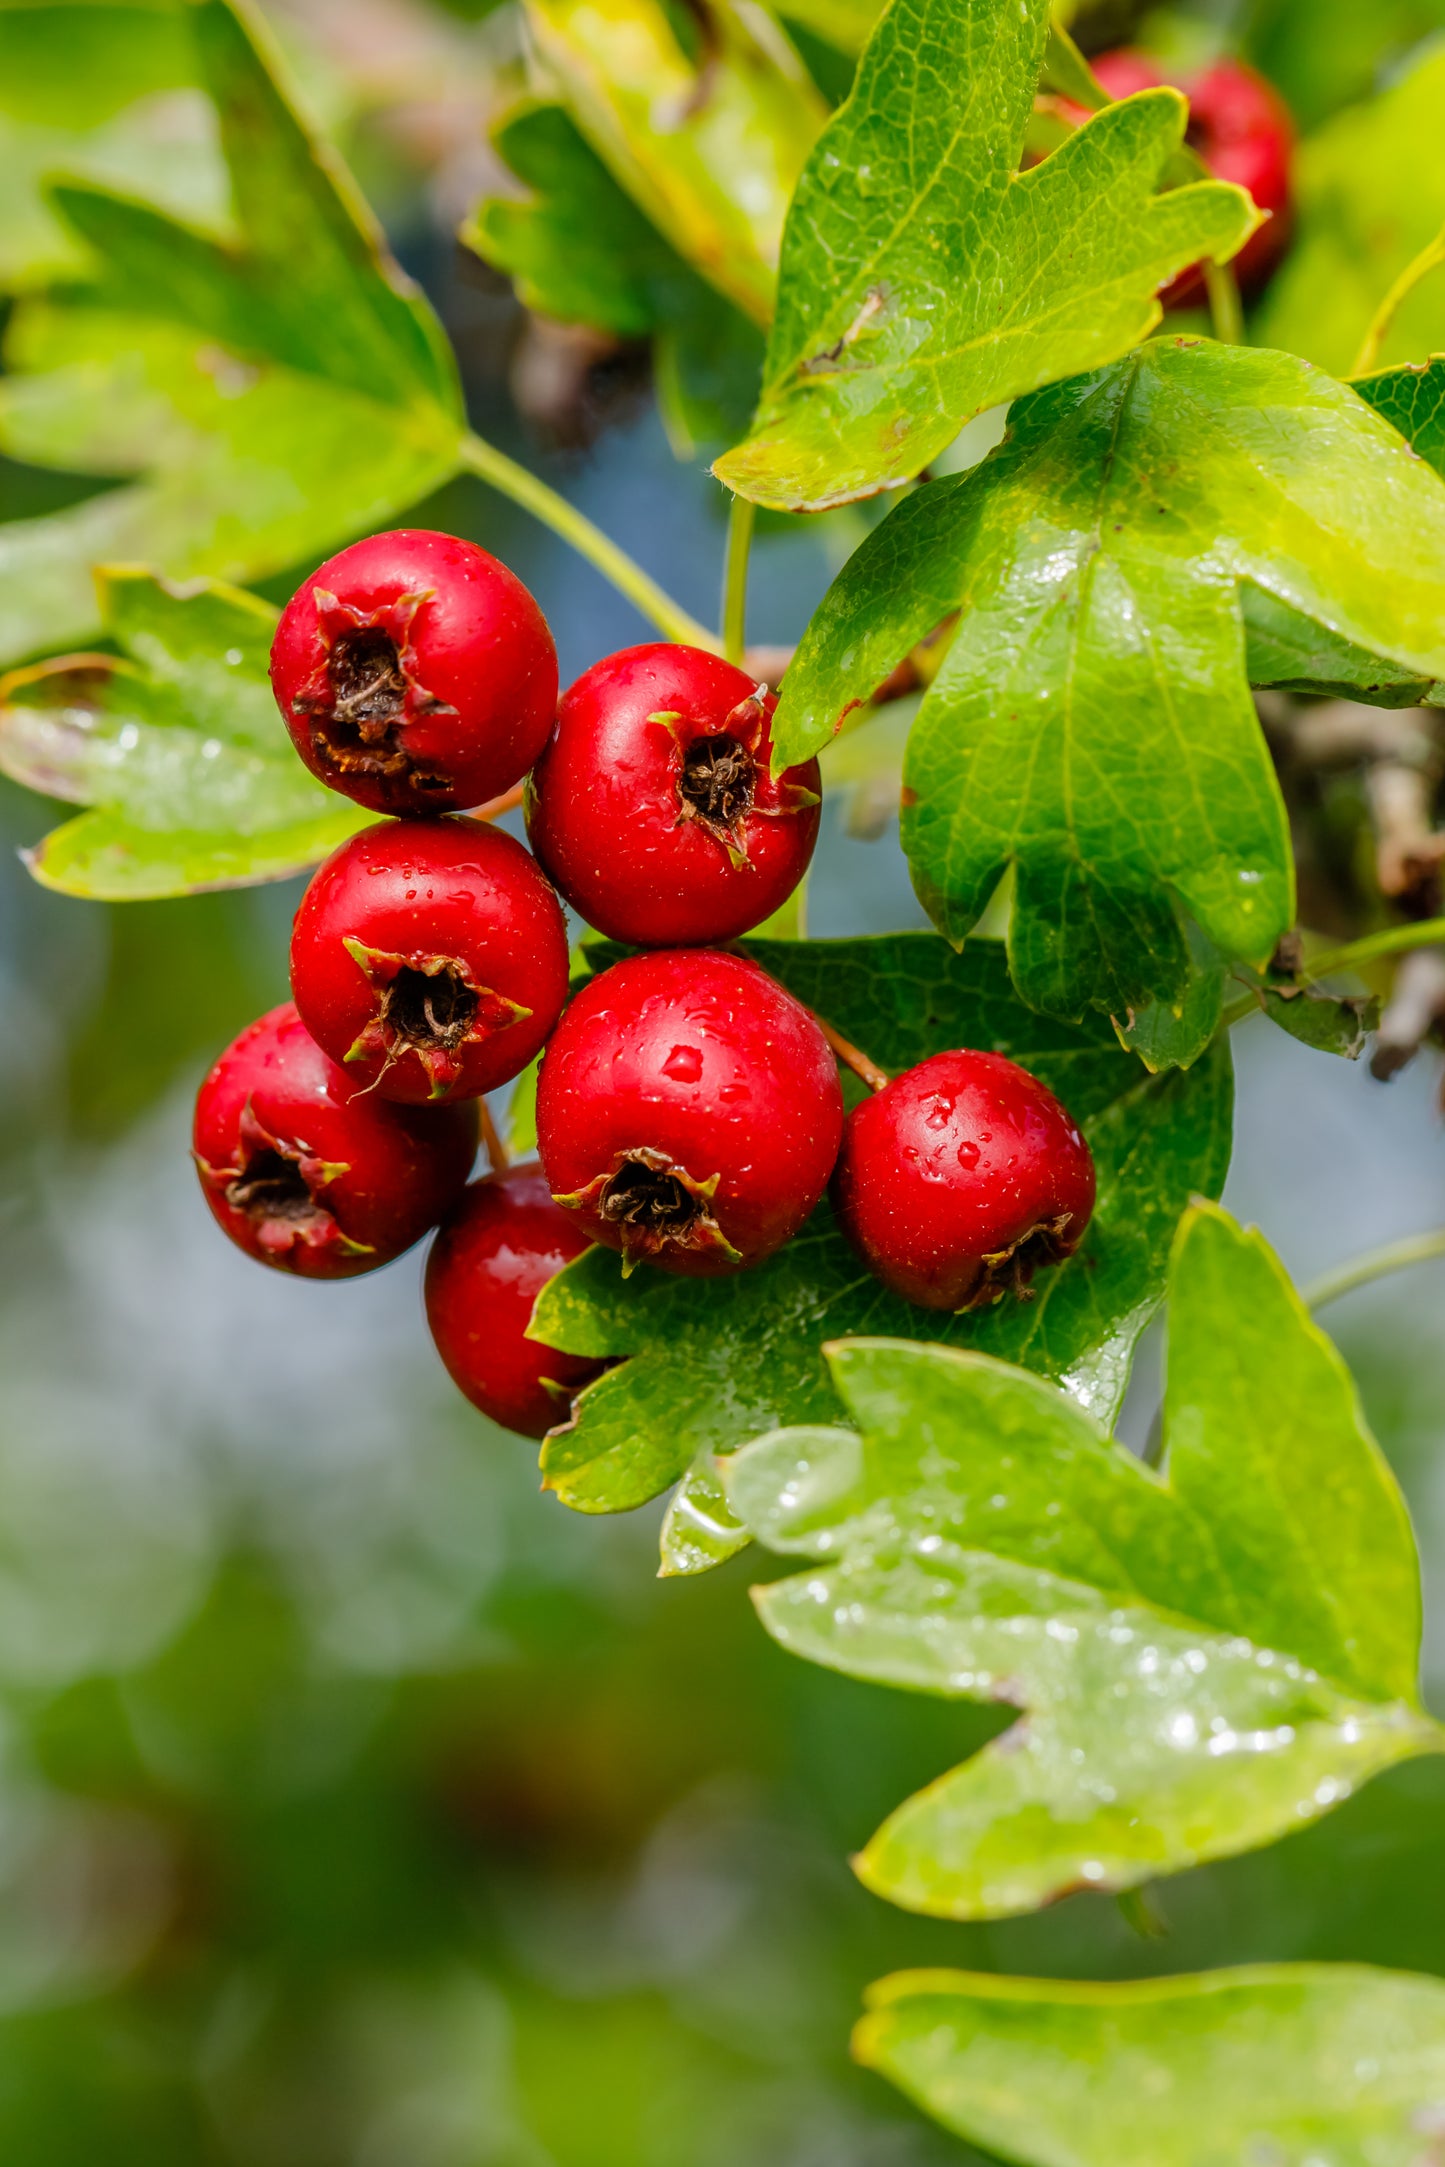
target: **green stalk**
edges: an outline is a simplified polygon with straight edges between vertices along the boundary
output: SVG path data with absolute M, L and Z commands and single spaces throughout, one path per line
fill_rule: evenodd
M 1445 1255 L 1445 1229 L 1437 1229 L 1407 1237 L 1362 1254 L 1318 1278 L 1302 1291 L 1302 1299 L 1311 1310 L 1316 1310 L 1361 1286 L 1399 1270 Z
M 1445 263 L 1445 226 L 1404 269 L 1390 287 L 1375 312 L 1355 359 L 1351 373 L 1355 377 L 1365 374 L 1375 366 L 1379 351 L 1391 327 L 1398 310 L 1415 286 L 1432 270 Z
M 572 505 L 525 468 L 469 432 L 461 438 L 458 454 L 462 466 L 535 516 L 588 561 L 669 639 L 717 651 L 716 637 L 669 597 L 634 560 Z
M 1311 983 L 1355 969 L 1378 958 L 1436 944 L 1445 944 L 1445 916 L 1391 927 L 1306 959 L 1301 976 Z M 1250 989 L 1225 1005 L 1221 1014 L 1221 1028 L 1227 1028 L 1260 1009 L 1257 991 Z
M 725 566 L 722 613 L 723 651 L 728 661 L 741 665 L 746 649 L 746 622 L 747 590 L 751 544 L 755 526 L 756 507 L 749 499 L 734 495 L 730 508 Z

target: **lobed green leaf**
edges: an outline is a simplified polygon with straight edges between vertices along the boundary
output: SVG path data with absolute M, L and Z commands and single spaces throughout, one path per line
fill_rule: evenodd
M 1301 1963 L 1248 1967 L 1155 1980 L 1098 1984 L 938 1971 L 896 1974 L 873 1987 L 853 2041 L 856 2059 L 887 2077 L 955 2134 L 1028 2167 L 1203 2167 L 1225 2161 L 1284 2167 L 1425 2167 L 1445 2120 L 1445 1986 L 1438 1980 L 1358 1966 Z
M 1200 256 L 1229 257 L 1259 222 L 1244 192 L 1211 180 L 1156 194 L 1161 173 L 1182 142 L 1187 106 L 1174 90 L 1148 91 L 1106 109 L 1030 170 L 1018 170 L 1048 33 L 1049 0 L 892 0 L 865 49 L 853 94 L 824 131 L 804 169 L 789 214 L 759 411 L 750 437 L 714 467 L 729 489 L 779 510 L 821 510 L 913 479 L 972 416 L 1049 382 L 1122 356 L 1160 321 L 1158 288 Z
M 48 836 L 27 858 L 41 883 L 77 895 L 116 901 L 175 895 L 280 878 L 315 864 L 371 817 L 317 784 L 296 757 L 272 699 L 265 669 L 276 612 L 253 596 L 206 581 L 177 588 L 140 571 L 111 570 L 98 575 L 105 626 L 123 654 L 64 657 L 0 679 L 0 769 L 29 788 L 93 808 Z
M 223 237 L 171 218 L 150 204 L 76 182 L 57 186 L 53 200 L 94 266 L 88 284 L 20 303 L 9 331 L 0 401 L 0 449 L 32 464 L 117 478 L 123 484 L 56 514 L 0 527 L 0 657 L 10 658 L 92 636 L 98 623 L 88 568 L 95 562 L 140 560 L 179 576 L 251 577 L 306 558 L 385 518 L 453 474 L 464 420 L 453 359 L 433 312 L 389 257 L 376 224 L 332 150 L 304 127 L 283 90 L 268 40 L 249 0 L 186 0 L 199 71 L 213 101 L 230 178 L 236 231 Z
M 1156 340 L 1123 362 L 1017 403 L 1004 442 L 972 471 L 922 487 L 900 503 L 844 568 L 815 615 L 787 679 L 773 734 L 780 765 L 808 756 L 932 626 L 957 609 L 962 620 L 917 719 L 906 756 L 904 838 L 917 891 L 946 937 L 962 941 L 1010 865 L 1018 882 L 1009 941 L 1015 983 L 1028 1002 L 1067 1017 L 1094 1003 L 1117 1016 L 1180 998 L 1190 975 L 1180 904 L 1219 951 L 1261 967 L 1293 919 L 1292 862 L 1282 800 L 1248 689 L 1242 586 L 1425 681 L 1445 671 L 1445 490 L 1439 477 L 1359 395 L 1292 357 L 1182 337 Z
M 1275 1839 L 1329 1809 L 1380 1768 L 1445 1744 L 1418 1702 L 1419 1569 L 1405 1508 L 1336 1352 L 1312 1322 L 1262 1238 L 1201 1203 L 1182 1221 L 1172 1266 L 1162 1475 L 1131 1457 L 1075 1400 L 1038 1378 L 972 1351 L 868 1338 L 828 1348 L 835 1383 L 857 1428 L 782 1428 L 723 1463 L 733 1512 L 770 1549 L 811 1559 L 807 1572 L 755 1591 L 762 1622 L 784 1647 L 836 1670 L 917 1690 L 1013 1704 L 1021 1720 L 982 1752 L 897 1809 L 854 1863 L 869 1887 L 910 1909 L 982 1918 L 1028 1910 L 1077 1888 L 1122 1887 Z

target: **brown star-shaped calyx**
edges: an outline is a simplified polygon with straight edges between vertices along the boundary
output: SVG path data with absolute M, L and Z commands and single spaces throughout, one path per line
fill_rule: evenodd
M 747 821 L 752 817 L 786 817 L 818 802 L 816 793 L 782 779 L 775 781 L 769 771 L 767 725 L 775 701 L 766 684 L 760 684 L 728 713 L 717 730 L 697 731 L 681 713 L 659 713 L 649 719 L 670 729 L 679 744 L 680 764 L 675 786 L 679 808 L 676 824 L 693 821 L 724 850 L 738 869 L 748 864 Z
M 725 1237 L 712 1210 L 720 1175 L 699 1181 L 667 1154 L 647 1146 L 617 1153 L 609 1170 L 578 1191 L 554 1197 L 563 1208 L 588 1209 L 620 1232 L 624 1277 L 639 1263 L 674 1249 L 719 1253 L 731 1263 L 741 1262 L 740 1254 Z
M 456 711 L 421 684 L 412 636 L 418 612 L 430 598 L 430 589 L 405 593 L 369 611 L 342 601 L 325 589 L 313 589 L 323 659 L 292 701 L 293 714 L 304 720 L 320 765 L 339 776 L 364 776 L 408 783 L 421 796 L 445 786 L 442 779 L 415 769 L 405 739 L 406 724 L 422 716 Z
M 234 1210 L 244 1214 L 254 1228 L 258 1245 L 271 1255 L 282 1256 L 298 1246 L 313 1249 L 338 1248 L 352 1254 L 371 1253 L 368 1245 L 358 1243 L 343 1234 L 336 1220 L 321 1200 L 321 1192 L 349 1169 L 345 1162 L 328 1162 L 273 1135 L 260 1123 L 248 1098 L 238 1127 L 238 1163 L 218 1169 L 196 1155 L 197 1167 L 206 1183 Z
M 983 1257 L 983 1271 L 967 1299 L 960 1306 L 958 1315 L 994 1306 L 1010 1294 L 1020 1301 L 1033 1301 L 1032 1277 L 1040 1267 L 1065 1260 L 1075 1247 L 1064 1239 L 1073 1214 L 1065 1212 L 1052 1219 L 1036 1223 L 1006 1248 Z
M 471 979 L 460 959 L 441 954 L 381 952 L 349 937 L 342 943 L 375 991 L 375 1013 L 344 1056 L 348 1063 L 381 1057 L 384 1072 L 408 1051 L 415 1053 L 428 1076 L 432 1099 L 444 1098 L 463 1076 L 462 1048 L 486 1040 L 533 1013 L 531 1009 Z

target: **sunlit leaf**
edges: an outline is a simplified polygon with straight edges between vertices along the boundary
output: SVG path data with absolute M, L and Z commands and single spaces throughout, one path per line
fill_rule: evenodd
M 1028 2167 L 1203 2167 L 1216 2161 L 1259 2167 L 1428 2167 L 1445 2121 L 1445 1985 L 1438 1980 L 1358 1966 L 1299 1963 L 1252 1967 L 1146 1981 L 1096 1984 L 939 1971 L 903 1972 L 872 1987 L 853 2051 L 959 2136 Z
M 854 92 L 820 139 L 799 184 L 786 230 L 778 299 L 754 433 L 714 469 L 733 490 L 777 509 L 822 509 L 914 478 L 972 416 L 1058 378 L 1116 359 L 1159 323 L 1158 289 L 1191 261 L 1231 255 L 1258 222 L 1247 195 L 1219 182 L 1200 182 L 1157 195 L 1160 173 L 1181 142 L 1187 107 L 1177 91 L 1148 91 L 1099 113 L 1039 166 L 1018 170 L 1048 32 L 1049 0 L 894 0 L 866 48 Z
M 44 884 L 75 894 L 126 901 L 275 879 L 315 864 L 370 816 L 318 785 L 297 759 L 277 712 L 265 672 L 276 612 L 251 595 L 205 582 L 178 589 L 143 573 L 111 572 L 100 581 L 105 628 L 123 653 L 63 658 L 0 678 L 0 769 L 43 794 L 91 807 L 30 852 L 30 868 Z
M 671 13 L 661 0 L 527 0 L 527 20 L 536 45 L 562 87 L 569 109 L 626 194 L 684 259 L 756 322 L 765 324 L 771 314 L 784 216 L 806 154 L 828 111 L 782 30 L 764 10 L 713 0 L 692 19 L 692 44 L 681 42 L 682 16 Z
M 1379 1769 L 1445 1744 L 1418 1702 L 1419 1568 L 1403 1501 L 1361 1415 L 1350 1377 L 1261 1238 L 1202 1204 L 1185 1218 L 1171 1269 L 1163 1475 L 1134 1460 L 1076 1401 L 1026 1372 L 955 1349 L 856 1338 L 829 1347 L 833 1379 L 857 1428 L 781 1429 L 722 1464 L 733 1510 L 768 1548 L 812 1560 L 806 1572 L 757 1591 L 761 1618 L 780 1644 L 816 1662 L 880 1682 L 1015 1706 L 1021 1719 L 982 1752 L 897 1809 L 855 1862 L 868 1886 L 906 1907 L 963 1918 L 1026 1911 L 1076 1888 L 1122 1887 L 1272 1840 L 1329 1809 Z
M 308 557 L 393 513 L 453 473 L 463 417 L 452 355 L 433 313 L 392 262 L 368 211 L 330 149 L 307 133 L 287 100 L 249 0 L 194 0 L 190 10 L 200 72 L 215 104 L 235 202 L 236 238 L 217 238 L 141 203 L 77 183 L 57 187 L 55 203 L 95 266 L 87 285 L 22 303 L 10 328 L 0 402 L 0 449 L 33 464 L 119 478 L 123 484 L 59 513 L 0 527 L 0 656 L 11 657 L 91 636 L 97 626 L 89 565 L 127 559 L 156 563 L 172 574 L 248 577 Z
M 1288 355 L 1167 337 L 1097 375 L 1075 379 L 1014 406 L 1004 444 L 969 473 L 925 486 L 902 501 L 849 562 L 818 610 L 787 676 L 773 735 L 780 762 L 812 753 L 930 627 L 962 607 L 962 620 L 912 731 L 905 770 L 904 840 L 917 890 L 945 935 L 962 940 L 1010 864 L 1018 879 L 1009 939 L 1014 981 L 1029 1002 L 1067 1016 L 1094 1002 L 1121 1018 L 1155 1000 L 1176 1001 L 1189 975 L 1180 901 L 1218 950 L 1262 966 L 1293 918 L 1292 863 L 1283 805 L 1248 689 L 1240 591 L 1244 581 L 1337 637 L 1390 659 L 1421 681 L 1445 672 L 1445 485 L 1354 392 Z
M 580 1395 L 574 1425 L 554 1434 L 545 1448 L 545 1479 L 567 1504 L 586 1511 L 628 1510 L 681 1479 L 702 1453 L 724 1452 L 780 1422 L 837 1420 L 839 1409 L 821 1344 L 844 1333 L 883 1332 L 986 1349 L 1065 1384 L 1107 1417 L 1122 1397 L 1134 1341 L 1161 1297 L 1169 1242 L 1190 1194 L 1218 1194 L 1228 1162 L 1232 1094 L 1228 1048 L 1220 1044 L 1188 1074 L 1150 1079 L 1101 1017 L 1076 1027 L 1041 1018 L 1012 996 L 1000 946 L 980 940 L 960 956 L 926 932 L 848 941 L 747 943 L 766 968 L 884 1066 L 901 1070 L 942 1046 L 967 1044 L 1005 1052 L 1042 1077 L 1082 1124 L 1096 1159 L 1100 1194 L 1088 1236 L 1075 1258 L 1037 1279 L 1035 1300 L 956 1318 L 915 1309 L 873 1280 L 822 1209 L 801 1235 L 768 1264 L 731 1278 L 699 1283 L 643 1268 L 624 1281 L 613 1252 L 595 1249 L 567 1269 L 540 1297 L 533 1328 L 548 1343 L 586 1354 L 628 1357 Z

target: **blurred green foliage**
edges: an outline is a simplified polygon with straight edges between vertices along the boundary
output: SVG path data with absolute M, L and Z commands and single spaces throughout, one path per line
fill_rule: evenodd
M 0 784 L 0 793 L 0 2032 L 0 2157 L 17 2167 L 768 2167 L 945 2167 L 973 2156 L 845 2058 L 863 1984 L 912 1963 L 1109 1978 L 1254 1960 L 1340 1958 L 1445 1973 L 1445 1765 L 1406 1766 L 1283 1845 L 1172 1881 L 1158 1896 L 1167 1938 L 1141 1940 L 1109 1900 L 1084 1894 L 1034 1918 L 966 1929 L 902 1915 L 862 1890 L 845 1860 L 898 1800 L 983 1743 L 996 1716 L 862 1685 L 787 1659 L 755 1625 L 745 1593 L 755 1557 L 691 1583 L 655 1581 L 656 1515 L 582 1522 L 539 1493 L 531 1449 L 490 1430 L 449 1389 L 424 1340 L 414 1258 L 354 1287 L 299 1287 L 257 1271 L 214 1239 L 185 1164 L 188 1097 L 213 1051 L 282 991 L 291 887 L 105 910 L 36 889 L 14 855 L 51 823 L 40 800 Z M 1416 1225 L 1438 1191 L 1439 1140 L 1423 1083 L 1405 1077 L 1390 1097 L 1258 1025 L 1245 1069 L 1241 1151 L 1288 1162 L 1292 1128 L 1314 1120 L 1316 1186 L 1370 1168 L 1372 1197 Z M 1426 1672 L 1445 1680 L 1445 1363 L 1436 1272 L 1329 1313 L 1414 1510 L 1435 1612 Z M 1445 17 L 1440 0 L 1266 0 L 1233 23 L 1311 129 L 1388 77 Z M 715 545 L 690 478 L 635 429 L 587 470 L 589 508 L 711 579 Z M 637 635 L 625 611 L 603 621 L 588 583 L 462 488 L 421 514 L 514 554 L 570 638 L 568 610 L 600 645 Z M 449 314 L 479 400 L 494 406 L 510 318 L 454 282 L 448 243 L 418 182 L 398 221 Z M 848 845 L 832 830 L 815 881 L 820 932 L 901 923 L 895 843 Z M 122 41 L 104 78 L 56 77 L 56 103 L 21 118 L 72 133 L 112 124 L 169 81 L 157 48 Z M 0 511 L 33 516 L 91 485 L 0 464 Z M 1318 1197 L 1271 1191 L 1284 1247 L 1316 1240 Z M 28 20 L 72 9 L 0 6 L 0 53 L 11 63 Z M 1395 1139 L 1383 1156 L 1350 1159 L 1363 1133 Z M 1330 1238 L 1352 1249 L 1352 1196 Z M 1267 1065 L 1289 1088 L 1251 1095 Z M 780 534 L 769 566 L 804 545 Z

